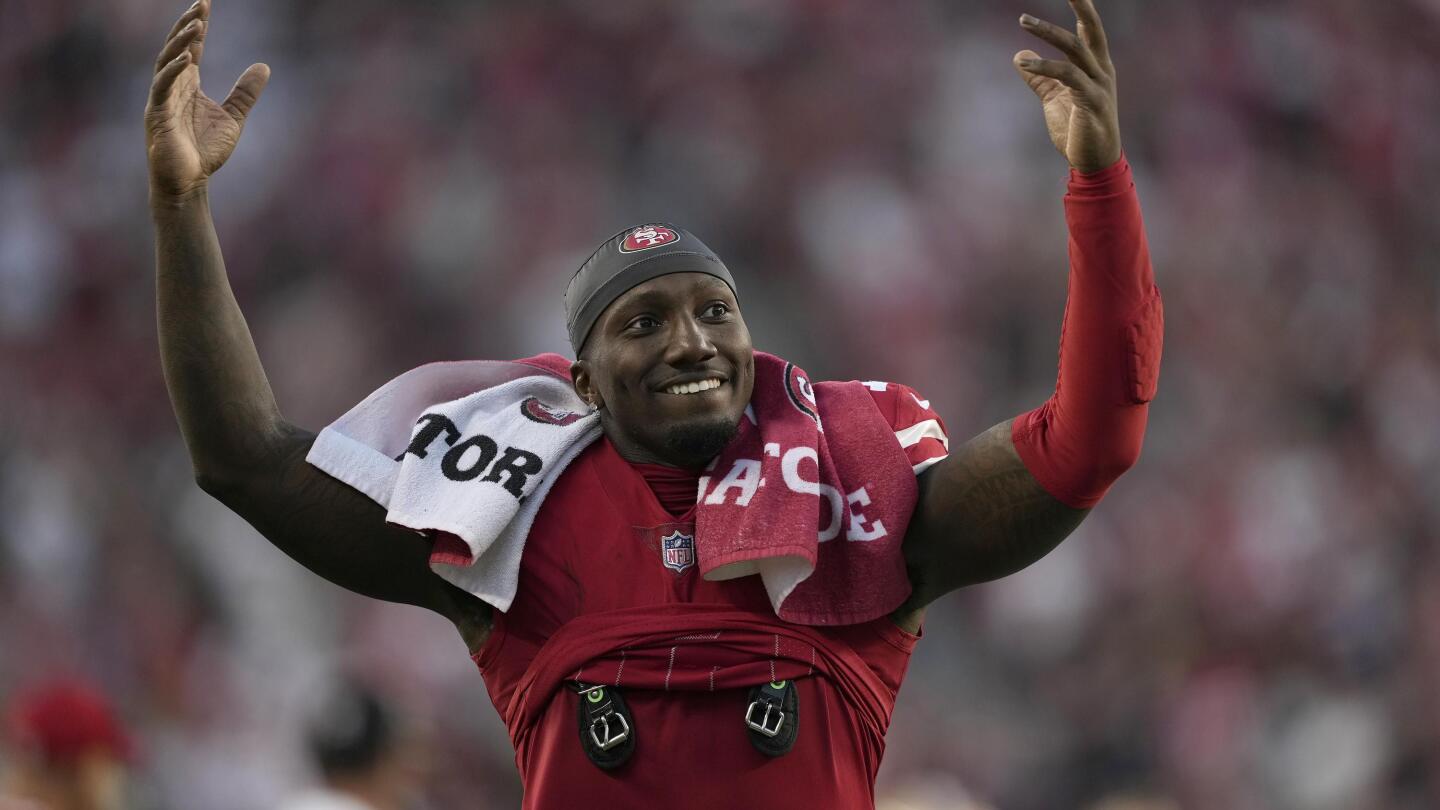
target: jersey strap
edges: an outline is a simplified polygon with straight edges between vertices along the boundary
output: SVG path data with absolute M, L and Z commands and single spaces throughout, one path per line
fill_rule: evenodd
M 634 752 L 636 745 L 636 734 L 633 717 L 618 688 L 576 681 L 570 684 L 577 694 L 579 732 L 582 748 L 592 763 L 604 770 L 612 770 L 624 764 Z
M 806 626 L 783 623 L 772 617 L 723 605 L 669 604 L 638 607 L 585 615 L 562 625 L 538 652 L 512 694 L 502 715 L 517 751 L 525 748 L 554 696 L 566 683 L 604 684 L 611 687 L 680 692 L 745 688 L 811 676 L 828 678 L 854 712 L 859 726 L 881 741 L 890 719 L 890 692 L 883 681 L 847 643 Z M 763 706 L 747 715 L 773 729 L 777 722 L 773 710 L 767 722 Z M 777 708 L 785 710 L 783 695 Z
M 751 743 L 756 749 L 770 757 L 782 756 L 792 749 L 798 736 L 799 719 L 798 706 L 798 691 L 793 680 L 781 680 L 757 685 L 750 690 L 745 719 Z

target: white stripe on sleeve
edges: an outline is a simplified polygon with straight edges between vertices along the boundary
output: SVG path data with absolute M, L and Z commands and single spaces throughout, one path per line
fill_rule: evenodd
M 948 452 L 949 446 L 948 439 L 936 419 L 930 419 L 918 423 L 895 433 L 896 437 L 902 448 L 908 448 L 927 438 L 933 438 L 939 440 Z
M 942 460 L 948 457 L 948 454 L 930 458 L 913 465 L 914 474 L 918 476 L 927 469 Z

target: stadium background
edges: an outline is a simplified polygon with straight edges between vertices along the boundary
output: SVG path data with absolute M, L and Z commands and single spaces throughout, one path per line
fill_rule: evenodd
M 1195 808 L 1306 810 L 1440 807 L 1440 356 L 1435 189 L 1440 187 L 1440 2 L 1110 0 L 1102 3 L 1120 76 L 1122 121 L 1168 306 L 1167 353 L 1143 459 L 1072 539 L 1030 571 L 947 598 L 932 611 L 895 718 L 880 789 L 892 806 L 1031 808 L 1082 807 L 1139 787 Z M 393 375 L 426 361 L 566 350 L 560 296 L 571 270 L 601 238 L 630 223 L 671 219 L 700 233 L 734 268 L 756 342 L 826 377 L 903 380 L 930 396 L 960 438 L 1039 403 L 1051 390 L 1065 286 L 1064 163 L 1047 141 L 1037 103 L 1009 67 L 1011 53 L 1031 44 L 1013 21 L 1022 10 L 1069 24 L 1064 3 L 819 0 L 464 2 L 217 0 L 203 75 L 217 97 L 250 61 L 268 61 L 275 77 L 211 195 L 233 283 L 286 416 L 316 430 Z M 159 371 L 141 117 L 152 59 L 182 2 L 0 0 L 0 696 L 60 672 L 83 672 L 114 696 L 146 752 L 136 778 L 147 807 L 266 808 L 310 777 L 299 754 L 297 719 L 328 671 L 358 671 L 406 709 L 429 808 L 515 808 L 519 791 L 504 733 L 460 642 L 438 617 L 351 597 L 297 567 L 194 486 Z

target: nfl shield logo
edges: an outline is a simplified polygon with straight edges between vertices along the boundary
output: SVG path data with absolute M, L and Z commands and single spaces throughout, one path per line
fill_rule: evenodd
M 694 564 L 694 536 L 683 534 L 677 531 L 661 539 L 662 560 L 665 566 L 679 572 Z

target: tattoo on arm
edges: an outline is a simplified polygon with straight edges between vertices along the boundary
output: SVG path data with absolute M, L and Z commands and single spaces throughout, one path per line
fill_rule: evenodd
M 917 610 L 943 594 L 963 586 L 997 579 L 1022 569 L 1046 555 L 1077 527 L 1089 511 L 1066 506 L 1045 491 L 1026 469 L 1010 439 L 1011 423 L 1007 420 L 972 439 L 921 475 L 919 500 L 903 546 L 914 591 L 904 610 Z

